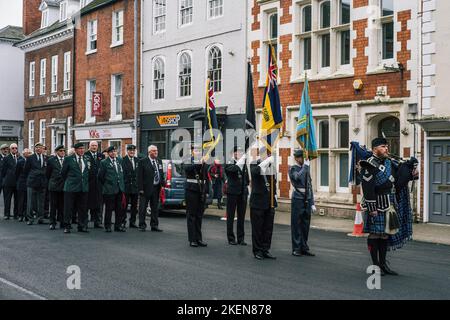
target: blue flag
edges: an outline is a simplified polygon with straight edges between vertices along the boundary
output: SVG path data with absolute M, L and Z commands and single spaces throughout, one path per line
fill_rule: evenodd
M 305 157 L 307 159 L 314 159 L 318 157 L 317 149 L 317 145 L 315 135 L 315 128 L 313 118 L 312 110 L 312 106 L 309 95 L 309 88 L 308 81 L 306 78 L 305 82 L 302 95 L 297 126 L 296 134 L 297 140 L 301 146 L 304 151 Z

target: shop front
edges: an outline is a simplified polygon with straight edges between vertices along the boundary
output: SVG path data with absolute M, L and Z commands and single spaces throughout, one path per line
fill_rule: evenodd
M 23 149 L 23 143 L 22 134 L 23 122 L 17 121 L 0 121 L 0 145 L 3 144 L 8 144 L 17 143 L 19 147 L 19 151 Z

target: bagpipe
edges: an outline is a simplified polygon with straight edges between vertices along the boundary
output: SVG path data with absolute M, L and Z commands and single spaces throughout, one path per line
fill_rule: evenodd
M 349 179 L 349 183 L 356 185 L 360 185 L 361 181 L 360 174 L 360 167 L 359 165 L 360 161 L 369 159 L 373 154 L 371 150 L 368 150 L 366 146 L 362 145 L 355 141 L 350 142 L 351 159 Z M 397 168 L 397 179 L 396 184 L 400 186 L 406 185 L 411 178 L 413 170 L 417 168 L 418 164 L 418 160 L 414 156 L 409 159 L 404 159 L 396 155 L 388 154 L 388 159 L 392 162 L 393 166 Z

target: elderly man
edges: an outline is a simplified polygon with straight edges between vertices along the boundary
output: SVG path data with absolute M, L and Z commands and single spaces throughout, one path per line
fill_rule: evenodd
M 19 222 L 23 222 L 26 216 L 27 204 L 27 176 L 24 171 L 24 167 L 27 159 L 32 155 L 32 151 L 27 148 L 23 150 L 22 156 L 19 157 L 17 162 L 15 176 L 16 176 L 17 184 L 18 206 L 18 210 Z
M 151 231 L 161 232 L 162 230 L 158 228 L 159 223 L 158 219 L 159 215 L 159 197 L 161 189 L 165 181 L 162 162 L 158 157 L 158 150 L 156 146 L 152 145 L 148 147 L 148 157 L 145 158 L 139 161 L 137 172 L 137 176 L 138 188 L 140 196 L 139 203 L 139 227 L 140 231 L 145 231 L 146 227 L 145 219 L 147 206 L 150 201 L 151 215 L 151 223 L 150 221 Z
M 10 145 L 10 154 L 4 159 L 2 169 L 0 173 L 2 177 L 2 181 L 4 196 L 4 214 L 5 220 L 10 220 L 10 214 L 12 197 L 14 197 L 14 219 L 17 220 L 18 218 L 18 205 L 16 176 L 15 175 L 16 171 L 16 167 L 19 155 L 18 154 L 18 145 L 14 143 Z
M 3 166 L 5 160 L 9 152 L 9 146 L 6 144 L 4 144 L 0 146 L 0 195 L 1 193 L 3 188 L 2 177 L 1 173 Z
M 131 211 L 129 223 L 129 228 L 137 228 L 136 223 L 138 196 L 137 173 L 138 158 L 135 156 L 136 152 L 136 146 L 132 145 L 127 145 L 127 156 L 124 157 L 122 163 L 124 177 L 125 189 L 125 193 L 127 204 L 131 203 Z M 126 223 L 126 208 L 125 211 L 125 218 L 124 223 Z
M 47 163 L 47 157 L 43 154 L 44 146 L 41 142 L 35 145 L 35 153 L 26 160 L 24 172 L 28 176 L 27 180 L 28 196 L 27 211 L 28 225 L 32 225 L 34 222 L 34 216 L 33 211 L 37 212 L 38 224 L 42 224 L 44 217 L 44 211 L 45 191 L 47 187 L 46 171 Z
M 94 223 L 94 227 L 99 229 L 103 228 L 102 223 L 102 191 L 98 181 L 98 173 L 101 161 L 105 158 L 102 153 L 99 152 L 98 147 L 98 143 L 95 141 L 91 141 L 89 144 L 89 150 L 85 154 L 85 159 L 90 163 L 89 183 L 88 209 L 90 213 L 90 220 Z
M 64 186 L 64 181 L 62 177 L 61 172 L 63 166 L 65 155 L 65 147 L 62 145 L 60 145 L 55 148 L 56 155 L 49 159 L 46 174 L 49 181 L 49 188 L 48 186 L 50 201 L 50 230 L 55 230 L 57 221 L 60 223 L 60 227 L 63 228 L 64 200 L 64 194 L 63 190 Z

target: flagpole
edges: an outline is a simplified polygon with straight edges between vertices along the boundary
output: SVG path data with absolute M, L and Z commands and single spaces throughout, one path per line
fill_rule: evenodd
M 310 116 L 309 112 L 311 111 L 307 107 L 306 118 L 307 123 L 306 128 L 306 144 L 305 142 L 306 150 L 306 156 L 305 158 L 309 160 L 309 140 L 310 120 Z M 305 194 L 306 192 L 305 199 L 306 209 L 308 209 L 308 205 L 309 187 L 308 189 L 309 181 L 309 172 L 310 168 L 308 168 L 308 170 L 306 174 L 305 189 Z M 305 70 L 305 81 L 304 86 L 308 86 L 307 79 L 307 73 Z M 309 89 L 308 91 L 308 96 L 309 94 Z

